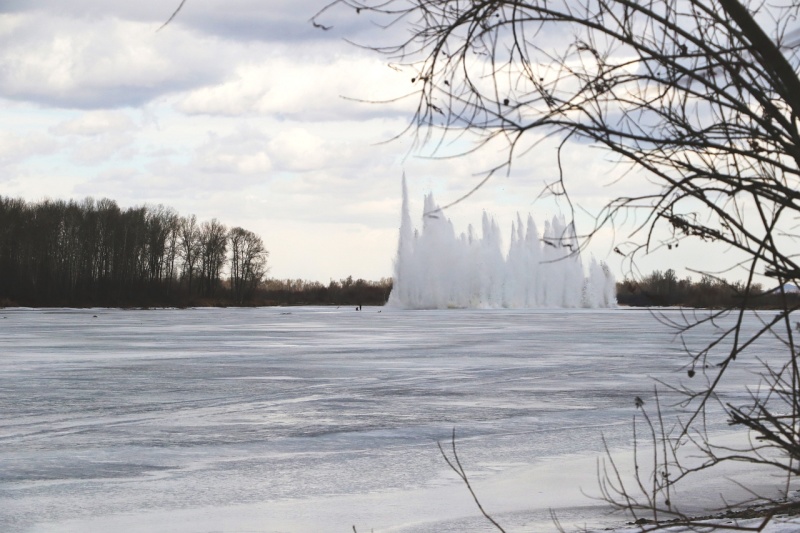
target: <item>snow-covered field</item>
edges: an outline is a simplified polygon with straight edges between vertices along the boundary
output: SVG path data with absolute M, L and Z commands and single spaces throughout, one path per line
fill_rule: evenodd
M 463 486 L 441 458 L 435 442 L 448 442 L 455 427 L 460 457 L 486 509 L 511 531 L 553 531 L 549 509 L 553 508 L 566 527 L 623 525 L 627 517 L 607 514 L 606 506 L 590 497 L 597 494 L 596 461 L 602 454 L 601 432 L 620 461 L 628 460 L 636 395 L 652 405 L 654 377 L 674 384 L 686 379 L 686 356 L 670 330 L 642 310 L 471 310 L 407 311 L 373 308 L 271 308 L 126 311 L 0 309 L 0 532 L 191 532 L 358 531 L 447 532 L 490 531 Z M 698 512 L 721 506 L 720 493 L 731 485 L 720 478 L 695 479 L 678 497 L 685 510 Z M 730 474 L 766 493 L 777 482 L 754 471 Z M 741 371 L 727 388 L 734 391 L 757 378 Z M 697 332 L 689 342 L 705 342 L 713 332 Z M 761 343 L 755 352 L 766 354 L 775 347 Z M 711 429 L 721 433 L 728 429 L 721 419 Z

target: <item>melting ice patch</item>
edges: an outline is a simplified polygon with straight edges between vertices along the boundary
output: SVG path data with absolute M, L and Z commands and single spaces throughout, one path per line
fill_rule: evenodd
M 398 250 L 394 266 L 394 286 L 387 305 L 395 307 L 417 309 L 469 308 L 573 308 L 582 307 L 591 308 L 612 307 L 616 305 L 615 279 L 605 264 L 592 258 L 586 274 L 580 257 L 579 244 L 572 225 L 566 224 L 563 217 L 557 216 L 545 224 L 541 237 L 531 215 L 524 224 L 520 216 L 512 223 L 511 242 L 507 255 L 503 255 L 500 231 L 496 221 L 484 213 L 482 221 L 482 234 L 479 238 L 470 224 L 466 234 L 456 235 L 452 222 L 444 216 L 431 195 L 426 195 L 421 233 L 412 227 L 407 189 L 404 178 L 402 211 Z

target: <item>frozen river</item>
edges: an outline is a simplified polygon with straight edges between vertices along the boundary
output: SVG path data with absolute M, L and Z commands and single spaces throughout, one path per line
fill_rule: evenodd
M 620 454 L 630 448 L 635 396 L 652 401 L 654 378 L 673 383 L 685 378 L 686 357 L 673 332 L 642 310 L 481 310 L 403 311 L 374 308 L 266 308 L 127 311 L 0 309 L 0 532 L 64 532 L 147 531 L 194 532 L 353 531 L 489 531 L 466 491 L 439 455 L 436 441 L 447 441 L 455 427 L 461 458 L 485 507 L 511 531 L 552 531 L 548 508 L 554 508 L 564 524 L 600 526 L 625 522 L 620 515 L 607 516 L 603 505 L 583 494 L 596 494 L 595 460 L 602 454 L 601 433 Z M 718 490 L 713 480 L 695 485 L 707 495 Z M 698 331 L 697 342 L 710 338 Z

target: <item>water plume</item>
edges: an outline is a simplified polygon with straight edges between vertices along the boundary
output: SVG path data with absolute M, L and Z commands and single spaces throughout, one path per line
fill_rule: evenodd
M 507 254 L 503 255 L 501 234 L 496 221 L 484 212 L 480 238 L 470 224 L 466 234 L 457 235 L 451 222 L 437 206 L 431 194 L 425 196 L 422 231 L 413 228 L 409 212 L 409 200 L 404 177 L 398 252 L 394 266 L 394 282 L 388 305 L 393 307 L 419 309 L 454 308 L 586 308 L 612 307 L 616 305 L 615 279 L 605 264 L 592 258 L 585 274 L 580 254 L 579 244 L 572 225 L 566 224 L 563 217 L 557 216 L 545 224 L 541 236 L 530 214 L 524 224 L 520 215 L 512 224 L 510 245 Z

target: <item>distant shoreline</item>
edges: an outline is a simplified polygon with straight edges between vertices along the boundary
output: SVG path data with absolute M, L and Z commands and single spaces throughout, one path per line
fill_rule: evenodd
M 277 303 L 275 304 L 230 305 L 224 304 L 194 305 L 180 306 L 169 305 L 161 306 L 156 305 L 150 306 L 114 306 L 92 305 L 81 306 L 67 305 L 49 305 L 27 306 L 14 305 L 0 306 L 0 310 L 39 310 L 54 309 L 87 310 L 97 309 L 137 311 L 154 310 L 230 309 L 296 308 L 303 307 L 350 308 L 359 306 L 355 304 L 295 303 Z M 615 307 L 601 308 L 595 308 L 596 311 L 602 309 L 609 310 L 654 311 L 680 310 L 711 311 L 721 311 L 725 308 L 713 307 L 651 306 L 641 306 L 620 304 Z M 449 308 L 445 310 L 479 309 L 488 311 L 499 310 L 532 310 L 536 311 L 547 310 L 582 310 L 593 309 L 580 307 L 572 308 L 541 307 L 533 308 L 490 308 Z M 371 303 L 362 305 L 362 307 L 373 308 L 382 308 L 387 305 Z M 767 311 L 772 308 L 749 309 Z

